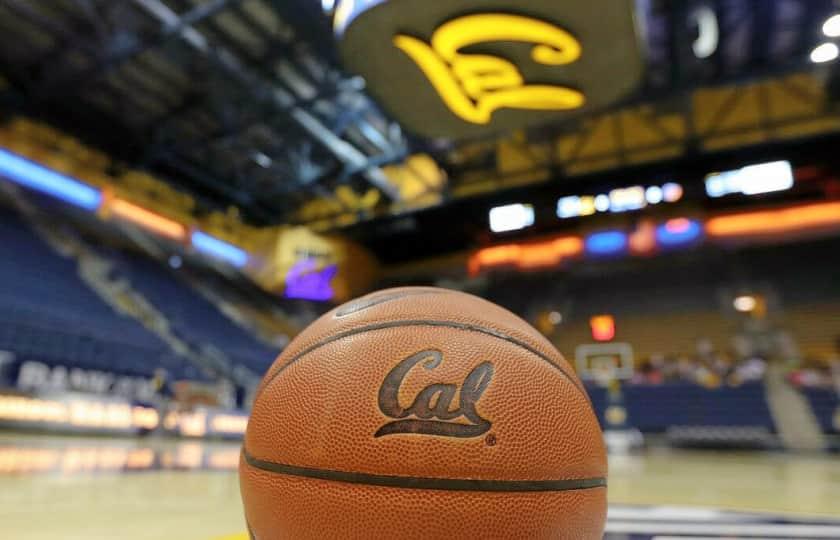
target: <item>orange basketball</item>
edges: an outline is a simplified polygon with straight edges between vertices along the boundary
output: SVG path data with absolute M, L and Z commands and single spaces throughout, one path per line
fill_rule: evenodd
M 566 361 L 549 342 L 523 320 L 504 309 L 472 295 L 435 288 L 410 287 L 379 291 L 331 310 L 300 334 L 271 366 L 259 389 L 247 430 L 240 466 L 240 480 L 246 518 L 252 537 L 258 540 L 293 539 L 594 539 L 602 537 L 606 511 L 606 456 L 600 429 L 582 385 Z

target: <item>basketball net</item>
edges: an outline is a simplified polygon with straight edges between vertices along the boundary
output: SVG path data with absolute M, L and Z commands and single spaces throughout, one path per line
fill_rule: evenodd
M 617 375 L 615 363 L 612 358 L 604 357 L 592 359 L 590 367 L 590 375 L 597 385 L 604 388 L 611 388 L 616 383 L 620 381 Z

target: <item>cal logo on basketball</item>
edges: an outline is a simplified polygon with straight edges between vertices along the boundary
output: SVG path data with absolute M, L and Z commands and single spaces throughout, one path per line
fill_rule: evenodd
M 462 438 L 475 437 L 483 434 L 491 428 L 491 422 L 481 416 L 476 409 L 476 404 L 490 383 L 494 370 L 491 362 L 483 362 L 469 372 L 461 385 L 440 383 L 431 384 L 421 390 L 406 408 L 401 405 L 399 399 L 400 390 L 409 372 L 419 365 L 430 371 L 438 367 L 443 361 L 443 354 L 437 350 L 425 350 L 410 356 L 399 363 L 389 372 L 379 390 L 378 402 L 381 413 L 395 420 L 380 427 L 374 435 L 376 437 L 401 433 L 410 433 Z M 453 400 L 458 393 L 457 407 L 453 407 Z

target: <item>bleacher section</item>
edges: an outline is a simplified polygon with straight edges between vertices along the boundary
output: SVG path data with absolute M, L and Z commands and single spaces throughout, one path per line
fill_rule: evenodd
M 643 265 L 627 261 L 608 264 L 571 266 L 563 272 L 489 276 L 481 294 L 532 321 L 543 311 L 560 311 L 564 319 L 552 338 L 560 351 L 569 358 L 574 358 L 574 348 L 579 344 L 592 342 L 589 317 L 607 312 L 616 318 L 616 341 L 627 342 L 633 346 L 635 359 L 643 360 L 653 354 L 694 354 L 698 338 L 708 339 L 719 351 L 731 350 L 740 322 L 732 307 L 733 295 L 746 291 L 768 294 L 769 316 L 773 324 L 787 330 L 796 341 L 802 357 L 826 358 L 836 354 L 840 320 L 840 282 L 836 275 L 840 257 L 836 239 L 788 246 L 783 251 L 771 247 L 737 250 L 738 264 L 733 266 L 731 258 L 712 253 L 671 255 L 645 261 Z M 668 320 L 667 332 L 662 331 L 662 320 Z
M 818 420 L 822 429 L 826 433 L 833 433 L 840 434 L 840 417 L 834 417 L 840 413 L 840 399 L 837 392 L 832 388 L 805 388 L 802 391 L 808 401 Z
M 171 353 L 166 345 L 132 318 L 118 314 L 105 303 L 79 278 L 75 261 L 58 255 L 35 234 L 18 216 L 5 209 L 0 209 L 0 238 L 6 254 L 0 268 L 0 349 L 11 351 L 23 357 L 54 365 L 60 364 L 133 375 L 151 375 L 156 367 L 165 367 L 175 378 L 198 378 L 199 374 L 195 367 Z
M 663 433 L 673 426 L 685 426 L 763 428 L 771 432 L 776 430 L 766 400 L 762 383 L 750 383 L 735 387 L 724 387 L 717 389 L 707 389 L 691 383 L 670 383 L 661 385 L 627 385 L 622 389 L 624 406 L 627 413 L 627 424 L 646 433 Z M 598 417 L 604 425 L 604 415 L 607 405 L 606 389 L 598 387 L 587 387 Z
M 122 273 L 142 295 L 166 316 L 174 330 L 188 342 L 213 345 L 224 353 L 233 364 L 243 365 L 259 375 L 265 371 L 279 352 L 263 344 L 220 312 L 218 308 L 183 281 L 178 278 L 173 271 L 153 260 L 122 253 L 112 255 L 118 272 Z

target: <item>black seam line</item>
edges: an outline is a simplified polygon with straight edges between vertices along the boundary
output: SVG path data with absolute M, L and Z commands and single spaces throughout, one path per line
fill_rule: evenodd
M 401 321 L 392 321 L 374 324 L 346 331 L 335 335 L 311 345 L 296 355 L 267 377 L 255 399 L 255 401 L 280 373 L 303 357 L 316 349 L 338 340 L 354 335 L 376 330 L 406 326 L 420 326 L 447 327 L 480 333 L 501 339 L 516 345 L 534 354 L 556 369 L 586 397 L 586 393 L 576 381 L 557 364 L 547 356 L 528 344 L 504 333 L 489 328 L 450 321 L 426 320 L 405 320 Z
M 355 301 L 355 303 L 362 304 L 355 307 L 357 308 L 350 311 L 341 310 L 345 307 L 353 307 L 353 302 L 350 303 L 350 306 L 341 306 L 335 311 L 334 318 L 341 318 L 367 309 L 372 307 L 407 297 L 434 294 L 441 294 L 447 292 L 446 290 L 419 290 L 415 291 L 405 291 L 401 293 L 372 298 L 366 303 L 362 302 L 364 297 Z
M 301 467 L 260 460 L 250 455 L 247 451 L 243 450 L 244 459 L 249 466 L 264 471 L 279 474 L 339 482 L 398 488 L 455 491 L 512 492 L 551 492 L 579 490 L 606 487 L 607 483 L 605 477 L 578 479 L 548 480 L 491 480 L 436 478 L 381 475 Z

